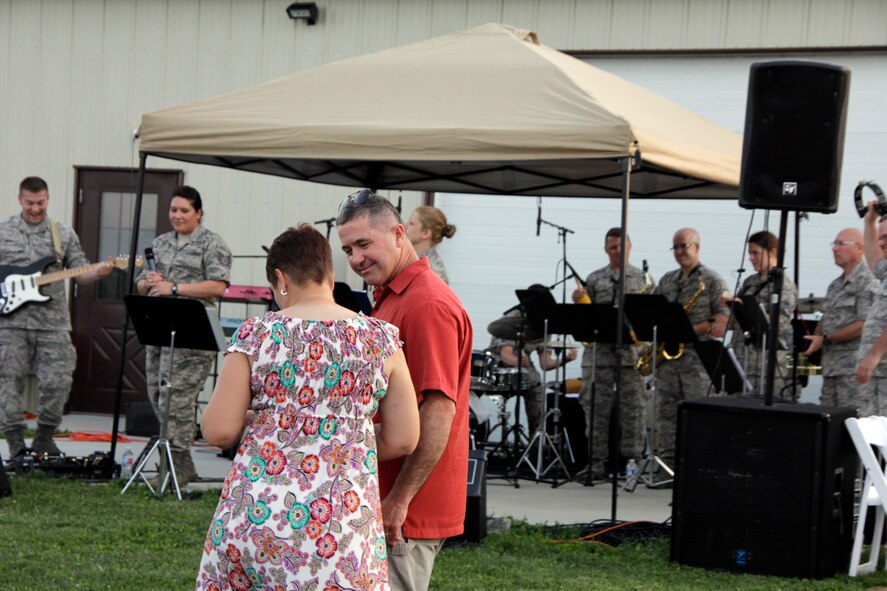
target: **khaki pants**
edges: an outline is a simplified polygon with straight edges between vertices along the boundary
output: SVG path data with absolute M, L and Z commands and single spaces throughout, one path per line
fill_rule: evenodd
M 443 546 L 445 538 L 438 539 L 409 539 L 389 547 L 388 561 L 389 565 L 389 580 L 392 591 L 426 591 L 429 585 L 435 559 L 437 554 Z

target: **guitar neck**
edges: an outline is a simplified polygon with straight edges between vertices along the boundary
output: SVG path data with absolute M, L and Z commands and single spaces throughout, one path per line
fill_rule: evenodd
M 103 262 L 99 263 L 95 263 L 83 266 L 51 273 L 40 275 L 36 280 L 37 285 L 41 286 L 58 281 L 83 275 L 93 272 L 106 263 Z

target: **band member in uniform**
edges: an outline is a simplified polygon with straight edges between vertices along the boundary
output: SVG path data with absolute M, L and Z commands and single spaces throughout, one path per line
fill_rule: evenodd
M 700 235 L 694 228 L 683 228 L 674 233 L 672 250 L 679 268 L 664 275 L 653 292 L 664 295 L 668 301 L 682 304 L 698 339 L 705 340 L 724 335 L 728 311 L 723 303 L 723 297 L 727 292 L 726 285 L 720 275 L 700 263 Z M 677 405 L 680 401 L 705 397 L 709 391 L 710 379 L 698 355 L 692 346 L 686 346 L 682 355 L 675 360 L 657 362 L 657 386 L 656 415 L 658 426 L 656 445 L 660 450 L 675 449 Z
M 769 276 L 770 269 L 776 266 L 779 242 L 779 238 L 770 232 L 762 231 L 751 235 L 748 241 L 748 250 L 749 260 L 756 273 L 745 279 L 737 295 L 751 295 L 769 313 L 770 300 L 773 289 Z M 791 278 L 784 276 L 780 305 L 778 333 L 779 337 L 774 385 L 774 394 L 783 397 L 790 397 L 791 377 L 786 373 L 787 357 L 793 347 L 793 332 L 791 321 L 797 306 L 797 288 Z M 734 322 L 734 348 L 738 361 L 743 364 L 747 379 L 752 384 L 752 394 L 758 393 L 763 383 L 762 363 L 766 363 L 766 355 L 761 355 L 762 350 L 753 343 L 747 343 L 738 324 Z
M 883 415 L 887 412 L 887 358 L 883 357 L 887 349 L 887 259 L 884 254 L 887 250 L 887 219 L 882 219 L 878 225 L 878 214 L 874 208 L 878 201 L 873 201 L 868 204 L 868 210 L 865 217 L 864 244 L 866 262 L 880 284 L 879 289 L 864 324 L 857 356 L 856 379 L 862 385 L 856 403 L 860 416 Z
M 405 226 L 407 235 L 416 250 L 418 256 L 428 258 L 432 269 L 445 283 L 449 284 L 448 275 L 442 258 L 436 249 L 437 245 L 441 243 L 444 238 L 452 238 L 456 231 L 456 227 L 448 223 L 445 214 L 438 208 L 431 206 L 420 206 L 414 210 Z
M 586 427 L 586 435 L 593 438 L 592 443 L 593 456 L 591 464 L 593 478 L 605 477 L 605 465 L 609 452 L 608 437 L 616 367 L 615 345 L 598 346 L 595 351 L 587 344 L 582 359 L 582 382 L 579 399 L 587 420 L 593 413 L 593 425 Z M 634 368 L 635 358 L 634 347 L 624 345 L 622 357 L 620 400 L 621 430 L 621 454 L 624 459 L 640 458 L 644 450 L 644 433 L 648 395 L 641 377 Z M 595 304 L 613 304 L 616 299 L 622 262 L 621 242 L 622 228 L 614 227 L 607 231 L 605 238 L 605 251 L 609 259 L 609 264 L 591 273 L 587 278 L 583 287 L 574 291 L 572 297 L 574 303 L 581 303 L 586 295 Z M 656 286 L 650 275 L 628 263 L 625 279 L 625 293 L 648 293 Z M 631 253 L 631 239 L 626 235 L 626 263 Z M 611 468 L 619 469 L 620 464 L 611 462 Z M 594 407 L 592 412 L 592 391 L 594 387 Z
M 31 447 L 38 453 L 61 453 L 53 440 L 53 434 L 62 421 L 63 408 L 71 389 L 76 361 L 76 354 L 71 338 L 71 325 L 64 281 L 58 281 L 42 286 L 41 293 L 52 298 L 45 302 L 28 304 L 0 318 L 0 423 L 9 447 L 9 458 L 14 457 L 25 449 L 24 437 L 25 425 L 23 417 L 25 380 L 29 373 L 35 374 L 39 394 L 37 428 Z M 0 223 L 0 265 L 24 267 L 50 256 L 57 260 L 47 270 L 56 271 L 89 265 L 77 236 L 68 225 L 50 220 L 47 215 L 49 196 L 47 183 L 40 177 L 27 177 L 20 184 L 18 196 L 21 211 Z M 79 284 L 91 283 L 111 273 L 113 265 L 100 265 L 95 271 L 76 277 Z
M 153 248 L 156 259 L 156 272 L 146 268 L 136 280 L 139 294 L 154 296 L 189 297 L 199 299 L 205 306 L 214 306 L 214 301 L 223 294 L 229 283 L 232 258 L 230 250 L 222 238 L 202 225 L 203 212 L 201 196 L 194 187 L 182 186 L 174 190 L 168 217 L 174 230 L 154 238 Z M 176 348 L 173 357 L 172 376 L 169 375 L 169 347 L 147 346 L 146 351 L 146 375 L 149 399 L 159 420 L 163 420 L 163 411 L 158 383 L 158 372 L 162 371 L 164 380 L 171 381 L 168 430 L 173 462 L 179 486 L 198 479 L 190 450 L 196 431 L 195 404 L 218 354 L 213 351 Z
M 832 244 L 834 263 L 842 269 L 842 274 L 829 284 L 823 305 L 823 315 L 812 335 L 803 337 L 811 342 L 804 354 L 808 356 L 822 348 L 822 373 L 821 404 L 832 406 L 860 406 L 859 399 L 861 388 L 856 378 L 857 355 L 864 324 L 879 288 L 878 282 L 864 260 L 863 232 L 855 228 L 846 228 L 839 232 Z

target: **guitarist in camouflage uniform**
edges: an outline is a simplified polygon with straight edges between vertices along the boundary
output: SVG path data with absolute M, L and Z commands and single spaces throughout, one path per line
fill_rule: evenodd
M 11 458 L 25 450 L 23 410 L 26 377 L 32 372 L 36 377 L 39 394 L 37 429 L 31 446 L 37 453 L 60 453 L 52 438 L 55 430 L 61 422 L 64 405 L 70 392 L 76 356 L 71 337 L 71 325 L 64 281 L 45 285 L 42 295 L 51 297 L 48 301 L 26 305 L 0 317 L 0 426 L 6 437 Z M 50 221 L 47 215 L 49 200 L 48 185 L 40 177 L 27 177 L 20 184 L 18 198 L 22 212 L 0 222 L 0 265 L 7 276 L 11 267 L 25 267 L 47 257 L 55 261 L 47 270 L 54 271 L 85 266 L 89 263 L 73 230 L 65 224 Z M 99 266 L 93 272 L 76 277 L 79 284 L 87 284 L 109 274 L 114 268 L 109 264 Z M 7 298 L 8 287 L 4 284 L 3 299 Z

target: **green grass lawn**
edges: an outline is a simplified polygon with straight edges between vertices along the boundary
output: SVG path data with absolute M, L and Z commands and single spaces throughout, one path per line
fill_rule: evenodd
M 12 478 L 14 495 L 0 500 L 0 590 L 184 590 L 193 588 L 203 542 L 219 493 L 197 494 L 181 502 L 168 495 L 162 501 L 150 496 L 144 486 L 120 495 L 122 483 L 94 484 L 66 479 L 33 475 Z M 615 546 L 579 541 L 560 542 L 553 539 L 578 536 L 579 527 L 558 530 L 516 523 L 508 533 L 491 535 L 479 546 L 447 547 L 438 558 L 431 587 L 436 590 L 663 590 L 667 589 L 732 590 L 823 590 L 864 589 L 887 585 L 887 572 L 852 579 L 843 575 L 822 581 L 797 580 L 721 573 L 668 563 L 668 539 L 661 538 L 635 542 L 628 541 Z

